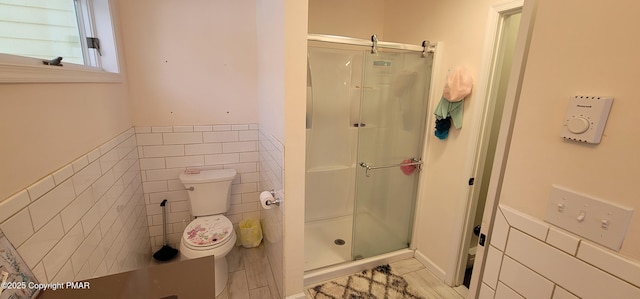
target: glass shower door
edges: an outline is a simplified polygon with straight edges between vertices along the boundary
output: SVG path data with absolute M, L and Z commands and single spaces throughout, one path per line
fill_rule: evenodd
M 427 99 L 433 56 L 422 57 L 421 53 L 381 53 L 375 54 L 366 54 L 363 69 L 364 73 L 361 91 L 360 121 L 358 125 L 357 168 L 353 247 L 352 254 L 354 259 L 365 258 L 409 247 L 411 236 L 418 178 L 418 166 L 399 166 L 421 160 L 425 130 L 425 124 L 427 109 Z

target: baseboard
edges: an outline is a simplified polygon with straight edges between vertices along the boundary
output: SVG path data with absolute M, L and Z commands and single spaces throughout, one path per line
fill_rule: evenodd
M 285 299 L 305 299 L 306 297 L 307 296 L 303 293 L 300 293 L 296 294 L 285 297 Z
M 418 260 L 422 265 L 439 279 L 444 282 L 446 276 L 446 272 L 435 264 L 418 250 L 417 251 L 416 249 L 414 258 Z

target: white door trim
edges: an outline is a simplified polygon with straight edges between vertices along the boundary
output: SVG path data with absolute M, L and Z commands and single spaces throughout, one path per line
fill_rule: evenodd
M 522 15 L 515 52 L 513 59 L 511 72 L 507 91 L 499 136 L 497 142 L 495 157 L 493 165 L 483 217 L 481 233 L 486 235 L 486 239 L 485 246 L 478 246 L 474 266 L 474 270 L 471 281 L 468 298 L 477 298 L 479 294 L 485 263 L 484 257 L 487 252 L 492 237 L 489 233 L 492 229 L 498 204 L 506 166 L 517 110 L 527 60 L 528 52 L 535 20 L 535 14 L 538 0 L 525 0 L 522 9 Z

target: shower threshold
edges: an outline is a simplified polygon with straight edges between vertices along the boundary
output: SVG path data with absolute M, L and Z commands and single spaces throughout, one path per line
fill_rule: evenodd
M 312 285 L 346 275 L 352 274 L 378 265 L 391 263 L 415 257 L 415 251 L 411 249 L 402 249 L 396 251 L 376 256 L 330 266 L 325 268 L 308 271 L 305 272 L 304 277 L 304 286 L 308 286 Z

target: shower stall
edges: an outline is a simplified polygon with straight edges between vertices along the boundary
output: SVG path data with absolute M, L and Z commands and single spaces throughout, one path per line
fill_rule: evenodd
M 424 142 L 429 88 L 433 59 L 433 47 L 426 42 L 419 46 L 379 42 L 374 34 L 371 41 L 331 36 L 309 35 L 308 56 L 307 101 L 305 232 L 305 272 L 404 249 L 410 246 L 416 196 Z

